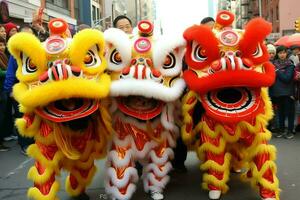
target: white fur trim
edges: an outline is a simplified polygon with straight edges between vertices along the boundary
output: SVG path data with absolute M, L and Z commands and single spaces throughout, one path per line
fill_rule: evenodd
M 170 160 L 172 160 L 174 157 L 174 153 L 172 149 L 170 148 L 166 148 L 164 153 L 163 153 L 162 157 L 158 157 L 153 149 L 149 154 L 152 161 L 154 163 L 158 165 L 163 165 Z
M 116 135 L 113 140 L 113 142 L 117 145 L 115 146 L 126 147 L 129 145 L 132 147 L 133 155 L 134 159 L 141 159 L 145 158 L 146 154 L 148 154 L 150 150 L 157 146 L 157 143 L 153 141 L 152 141 L 145 143 L 144 148 L 142 150 L 138 150 L 134 141 L 134 140 L 131 135 L 127 135 L 124 140 L 120 140 Z
M 108 68 L 109 70 L 120 71 L 121 69 L 129 64 L 131 59 L 131 47 L 132 45 L 128 35 L 121 30 L 116 28 L 110 28 L 105 31 L 104 34 L 105 41 L 109 44 L 110 43 L 115 47 L 108 50 L 110 51 L 106 54 L 107 64 L 108 62 Z M 116 48 L 119 52 L 121 54 L 122 62 L 120 65 L 116 65 L 116 64 L 110 62 L 110 57 L 111 53 L 114 48 Z
M 150 164 L 146 166 L 146 171 L 153 171 L 152 174 L 153 172 L 156 176 L 161 178 L 167 175 L 168 175 L 168 174 L 172 168 L 173 168 L 171 163 L 169 162 L 168 162 L 163 166 L 163 170 L 161 171 L 155 163 L 150 163 Z
M 168 104 L 164 106 L 161 116 L 161 120 L 162 124 L 163 125 L 165 129 L 175 132 L 178 137 L 179 133 L 179 128 L 176 126 L 174 118 L 175 113 L 174 106 L 173 102 L 171 103 L 166 103 Z
M 185 83 L 183 79 L 177 79 L 173 86 L 169 88 L 160 83 L 155 82 L 151 80 L 144 80 L 128 79 L 124 80 L 122 79 L 117 81 L 113 81 L 111 85 L 110 94 L 112 96 L 121 96 L 138 95 L 143 96 L 147 98 L 153 98 L 167 102 L 173 101 L 179 98 L 183 92 L 183 91 L 185 87 Z
M 159 69 L 161 73 L 165 76 L 175 76 L 180 74 L 182 69 L 182 61 L 185 51 L 186 42 L 182 36 L 177 34 L 175 37 L 165 36 L 162 37 L 157 40 L 154 45 L 153 50 L 153 62 L 155 67 Z M 171 51 L 174 55 L 176 60 L 176 63 L 174 67 L 170 69 L 165 69 L 162 67 L 166 57 Z M 179 51 L 177 52 L 174 51 L 177 47 Z
M 105 189 L 107 194 L 111 195 L 115 198 L 119 199 L 120 200 L 127 200 L 131 199 L 132 196 L 136 189 L 136 186 L 134 184 L 130 183 L 125 194 L 120 193 L 119 189 L 114 186 L 109 186 L 111 185 L 107 182 L 105 185 Z
M 122 179 L 118 179 L 116 172 L 117 171 L 113 168 L 111 167 L 107 169 L 108 182 L 109 181 L 111 181 L 112 184 L 118 188 L 124 188 L 129 182 L 136 183 L 138 180 L 138 176 L 137 171 L 134 167 L 130 167 L 126 168 L 124 172 L 124 177 L 123 175 Z
M 160 181 L 156 179 L 154 174 L 153 173 L 149 173 L 143 181 L 144 183 L 144 188 L 146 192 L 148 192 L 150 188 L 148 181 L 154 186 L 154 189 L 159 189 L 159 191 L 163 191 L 161 190 L 166 186 L 170 179 L 170 177 L 168 176 L 166 176 L 160 180 Z
M 118 168 L 128 166 L 132 159 L 132 155 L 133 153 L 131 149 L 127 151 L 126 152 L 125 156 L 122 160 L 118 155 L 118 153 L 114 150 L 113 150 L 109 152 L 107 162 L 112 162 L 112 164 L 116 167 L 120 167 Z

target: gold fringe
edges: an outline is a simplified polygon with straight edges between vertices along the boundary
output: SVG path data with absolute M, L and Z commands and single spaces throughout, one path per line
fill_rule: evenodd
M 59 190 L 60 185 L 59 182 L 55 181 L 51 187 L 50 191 L 47 195 L 43 195 L 39 190 L 38 188 L 34 187 L 32 187 L 28 190 L 27 195 L 30 198 L 32 198 L 36 200 L 59 200 L 57 196 L 56 198 L 56 195 Z
M 65 186 L 67 193 L 71 195 L 71 196 L 75 196 L 79 195 L 82 191 L 87 186 L 91 183 L 93 177 L 96 172 L 96 167 L 94 166 L 90 169 L 87 179 L 83 178 L 79 172 L 75 170 L 71 170 L 70 172 L 76 179 L 78 183 L 78 185 L 76 189 L 73 189 L 70 183 L 70 177 L 69 175 L 66 179 Z
M 35 115 L 33 122 L 29 127 L 27 127 L 27 123 L 25 119 L 23 118 L 21 118 L 17 119 L 15 123 L 17 127 L 19 132 L 22 136 L 29 137 L 33 137 L 37 134 L 39 133 L 40 124 L 41 122 L 41 118 L 37 115 Z
M 54 173 L 56 173 L 52 170 L 54 169 L 48 168 L 46 168 L 43 174 L 39 174 L 39 173 L 36 167 L 34 166 L 33 166 L 29 169 L 27 177 L 28 179 L 33 181 L 35 183 L 39 184 L 43 184 L 48 181 L 53 174 Z
M 79 152 L 73 147 L 71 142 L 72 142 L 71 138 L 75 135 L 74 134 L 72 131 L 57 124 L 53 124 L 54 126 L 53 128 L 54 136 L 56 143 L 56 144 L 66 157 L 72 160 L 78 160 L 82 154 Z
M 57 175 L 60 174 L 60 165 L 59 167 L 60 161 L 62 161 L 64 157 L 64 156 L 62 152 L 58 151 L 55 154 L 53 158 L 53 160 L 49 160 L 46 158 L 45 158 L 36 144 L 33 144 L 29 146 L 27 150 L 28 155 L 38 161 L 44 166 L 46 166 L 54 171 Z
M 186 129 L 187 125 L 192 124 L 193 122 L 192 116 L 188 113 L 193 110 L 197 102 L 197 95 L 195 92 L 191 91 L 188 91 L 184 96 L 182 100 L 182 109 L 183 121 L 183 125 L 181 128 L 181 133 L 183 141 L 189 146 L 191 145 L 194 139 L 197 132 L 193 131 L 193 126 L 190 132 L 187 132 Z M 195 98 L 194 102 L 190 104 L 187 103 L 190 98 Z

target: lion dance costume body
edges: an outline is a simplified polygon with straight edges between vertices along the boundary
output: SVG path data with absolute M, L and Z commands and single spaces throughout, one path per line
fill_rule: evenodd
M 18 64 L 17 75 L 19 82 L 13 87 L 13 95 L 20 104 L 24 117 L 15 121 L 22 136 L 34 137 L 35 143 L 28 148 L 27 153 L 35 159 L 35 166 L 31 167 L 28 173 L 28 178 L 34 182 L 34 186 L 28 190 L 28 197 L 38 200 L 58 200 L 57 193 L 60 185 L 56 178 L 62 169 L 69 171 L 70 173 L 66 180 L 66 189 L 69 194 L 80 199 L 87 199 L 88 197 L 85 193 L 85 188 L 91 181 L 96 170 L 94 160 L 105 156 L 107 141 L 111 132 L 110 117 L 107 110 L 101 103 L 101 99 L 109 95 L 110 81 L 109 75 L 103 73 L 106 67 L 106 62 L 104 58 L 104 37 L 101 32 L 94 30 L 84 30 L 75 35 L 74 39 L 66 37 L 67 29 L 67 23 L 59 19 L 54 19 L 48 24 L 52 35 L 42 44 L 34 35 L 27 33 L 18 33 L 9 40 L 9 50 L 16 59 Z
M 169 179 L 168 174 L 172 167 L 170 161 L 173 157 L 173 152 L 172 148 L 176 145 L 176 136 L 180 132 L 174 122 L 174 103 L 181 95 L 185 87 L 184 81 L 181 77 L 182 59 L 184 54 L 185 42 L 182 36 L 175 38 L 166 38 L 168 37 L 156 38 L 153 34 L 153 25 L 147 21 L 141 21 L 138 25 L 139 34 L 131 36 L 126 35 L 123 31 L 116 29 L 110 29 L 105 32 L 105 37 L 108 47 L 107 59 L 108 65 L 108 69 L 111 74 L 112 82 L 110 93 L 112 97 L 112 118 L 114 131 L 111 149 L 108 155 L 107 163 L 106 192 L 116 199 L 124 200 L 130 199 L 136 188 L 135 184 L 138 180 L 138 175 L 135 165 L 135 161 L 139 161 L 143 166 L 143 175 L 142 175 L 145 191 L 150 192 L 153 199 L 163 199 L 162 191 Z
M 220 199 L 221 193 L 225 193 L 228 189 L 227 183 L 231 169 L 238 170 L 245 166 L 247 171 L 243 176 L 252 181 L 253 186 L 257 185 L 263 200 L 279 200 L 278 180 L 276 176 L 276 166 L 274 162 L 276 155 L 276 148 L 267 143 L 272 134 L 267 130 L 266 126 L 273 113 L 266 87 L 270 86 L 274 81 L 275 74 L 273 65 L 268 60 L 268 53 L 263 42 L 265 38 L 271 31 L 271 24 L 259 18 L 251 20 L 243 30 L 232 29 L 231 25 L 234 19 L 233 14 L 227 11 L 222 11 L 217 15 L 216 24 L 212 30 L 207 26 L 203 25 L 190 27 L 185 31 L 184 36 L 187 41 L 186 59 L 189 69 L 183 73 L 184 78 L 190 90 L 184 98 L 183 102 L 184 124 L 182 131 L 183 140 L 190 144 L 194 143 L 198 156 L 203 162 L 200 168 L 206 172 L 203 177 L 203 187 L 209 190 L 209 199 Z M 194 128 L 192 117 L 193 110 L 198 98 L 205 110 L 201 120 Z M 198 140 L 195 138 L 199 134 Z

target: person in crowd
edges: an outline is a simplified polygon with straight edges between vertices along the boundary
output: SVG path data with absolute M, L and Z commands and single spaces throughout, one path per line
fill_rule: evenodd
M 80 24 L 77 28 L 77 32 L 81 31 L 82 30 L 91 28 L 89 25 L 85 24 Z
M 4 125 L 3 130 L 4 137 L 3 140 L 6 141 L 17 140 L 18 138 L 16 134 L 14 132 L 14 125 L 12 113 L 13 101 L 10 97 L 10 94 L 6 92 L 5 87 L 5 79 L 4 81 L 3 86 L 3 90 L 2 94 L 4 99 L 5 99 L 5 113 L 3 121 Z M 9 38 L 18 32 L 18 26 L 15 24 L 11 22 L 8 23 L 4 25 L 6 33 L 5 32 L 6 38 L 6 43 L 9 39 Z M 7 48 L 5 50 L 5 54 L 8 59 L 9 61 L 10 59 L 10 54 Z M 7 72 L 5 78 L 6 79 L 7 76 Z
M 3 143 L 3 138 L 4 140 L 5 133 L 7 130 L 5 121 L 5 117 L 7 114 L 7 105 L 6 107 L 7 98 L 2 89 L 2 86 L 5 79 L 5 77 L 7 66 L 8 61 L 7 57 L 5 53 L 6 46 L 6 42 L 5 38 L 0 35 L 0 125 L 1 129 L 0 134 L 0 151 L 8 151 L 9 149 L 9 147 L 5 146 Z M 0 26 L 0 31 L 1 33 L 1 28 L 5 28 L 2 26 Z M 6 36 L 6 32 L 4 35 Z
M 300 60 L 300 45 L 294 45 L 290 47 L 290 48 L 292 52 L 292 53 L 289 57 L 289 58 L 294 64 L 296 66 L 299 64 Z
M 202 19 L 200 23 L 200 24 L 209 26 L 212 30 L 213 29 L 215 22 L 214 18 L 210 17 L 206 17 Z
M 34 12 L 33 15 L 31 26 L 34 34 L 38 37 L 41 42 L 43 42 L 49 37 L 49 33 L 45 27 L 43 26 L 42 21 L 42 16 L 39 16 L 38 11 L 36 12 Z
M 270 87 L 270 91 L 276 100 L 278 108 L 279 126 L 279 131 L 275 136 L 279 138 L 283 136 L 287 139 L 290 139 L 294 137 L 294 131 L 295 109 L 295 97 L 294 74 L 294 65 L 291 60 L 287 59 L 287 48 L 283 46 L 279 46 L 276 50 L 276 55 L 273 63 L 275 67 L 276 75 L 276 79 L 274 84 Z M 288 119 L 288 129 L 286 133 L 285 129 L 285 122 L 286 116 Z
M 0 25 L 0 37 L 2 37 L 5 41 L 6 39 L 6 30 L 4 26 L 5 25 Z
M 17 33 L 18 31 L 18 26 L 15 24 L 11 22 L 8 23 L 4 25 L 6 33 L 6 41 L 8 41 L 10 37 Z M 7 48 L 5 52 L 8 58 L 10 57 L 10 54 Z
M 133 30 L 132 21 L 127 16 L 123 15 L 120 15 L 116 17 L 113 22 L 113 27 L 116 28 L 123 30 L 126 34 L 132 34 Z
M 279 130 L 279 123 L 277 105 L 277 101 L 276 103 L 277 98 L 275 96 L 274 98 L 273 90 L 270 90 L 269 93 L 269 95 L 271 99 L 274 112 L 274 116 L 272 120 L 269 123 L 269 130 L 273 133 L 277 133 Z M 270 62 L 274 62 L 274 61 L 276 54 L 276 47 L 272 44 L 267 44 L 267 49 L 270 56 Z
M 270 60 L 272 63 L 274 59 L 276 54 L 276 47 L 272 44 L 267 44 L 267 49 L 270 56 Z
M 6 76 L 4 84 L 3 89 L 7 96 L 11 99 L 12 105 L 14 109 L 14 117 L 16 118 L 20 118 L 23 114 L 19 112 L 19 108 L 18 104 L 12 96 L 12 89 L 15 83 L 17 83 L 16 73 L 18 66 L 16 61 L 11 55 L 9 58 Z M 26 150 L 29 145 L 33 143 L 33 140 L 30 138 L 26 138 L 18 134 L 18 142 L 21 148 L 21 153 L 25 155 L 26 155 Z M 21 28 L 21 32 L 27 32 L 33 34 L 34 34 L 34 30 L 30 26 L 26 25 Z M 13 125 L 13 119 L 11 114 L 7 117 L 11 117 L 12 118 L 8 121 L 11 121 Z

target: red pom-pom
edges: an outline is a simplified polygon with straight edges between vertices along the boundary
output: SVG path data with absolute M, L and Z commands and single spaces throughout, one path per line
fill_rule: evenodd
M 154 26 L 153 25 L 150 21 L 144 20 L 143 20 L 138 23 L 138 27 L 139 31 L 143 34 L 147 34 L 148 35 L 152 33 L 153 31 Z
M 66 21 L 62 19 L 56 18 L 54 19 L 53 19 L 49 22 L 48 26 L 50 30 L 51 34 L 63 34 L 68 29 L 68 25 Z
M 217 23 L 225 27 L 228 26 L 229 26 L 233 23 L 234 19 L 234 14 L 228 11 L 224 10 L 225 11 L 221 11 L 217 14 L 216 21 Z

